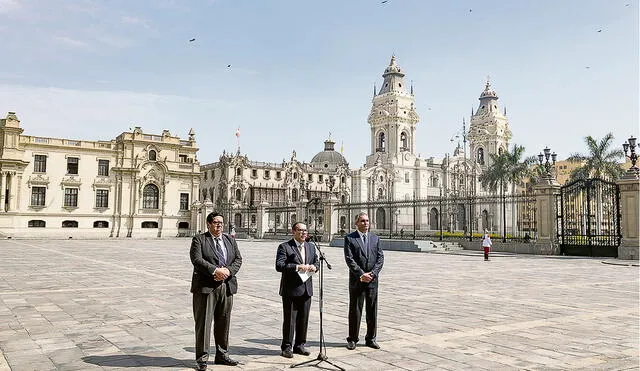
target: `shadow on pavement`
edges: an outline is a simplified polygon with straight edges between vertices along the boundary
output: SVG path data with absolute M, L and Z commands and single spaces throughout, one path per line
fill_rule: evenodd
M 133 355 L 117 355 L 95 356 L 91 356 L 81 357 L 84 362 L 101 366 L 118 367 L 146 367 L 150 366 L 161 367 L 174 367 L 178 366 L 183 367 L 193 367 L 195 361 L 191 360 L 181 360 L 170 357 L 157 357 L 131 354 Z

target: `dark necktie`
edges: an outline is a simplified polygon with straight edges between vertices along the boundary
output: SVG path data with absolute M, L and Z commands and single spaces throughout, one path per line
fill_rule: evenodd
M 219 238 L 215 238 L 215 243 L 216 251 L 219 256 L 219 262 L 221 266 L 226 266 L 226 260 L 223 253 L 221 245 L 219 241 Z
M 363 240 L 364 250 L 368 255 L 368 247 L 366 234 L 363 234 L 362 236 Z

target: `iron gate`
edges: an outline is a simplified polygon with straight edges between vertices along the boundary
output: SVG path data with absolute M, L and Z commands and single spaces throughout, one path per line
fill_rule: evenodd
M 604 257 L 618 257 L 618 247 L 621 241 L 620 224 L 620 198 L 618 184 L 597 178 L 577 180 L 561 188 L 557 199 L 558 207 L 558 239 L 563 255 L 593 256 Z

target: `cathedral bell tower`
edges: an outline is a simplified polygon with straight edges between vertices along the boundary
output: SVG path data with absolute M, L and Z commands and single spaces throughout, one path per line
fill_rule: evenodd
M 396 63 L 395 54 L 383 74 L 384 81 L 378 92 L 374 86 L 372 106 L 368 119 L 371 129 L 371 153 L 367 156 L 366 163 L 369 167 L 376 163 L 383 164 L 413 164 L 416 158 L 415 151 L 415 134 L 416 125 L 419 121 L 419 117 L 415 110 L 415 99 L 412 86 L 408 93 L 404 81 L 405 75 Z
M 490 154 L 498 154 L 508 150 L 509 141 L 512 136 L 506 116 L 506 109 L 502 113 L 498 104 L 498 97 L 496 93 L 491 87 L 489 80 L 487 80 L 484 91 L 480 95 L 478 108 L 474 114 L 472 111 L 468 137 L 470 144 L 470 153 L 475 162 L 484 170 L 488 168 L 491 164 Z

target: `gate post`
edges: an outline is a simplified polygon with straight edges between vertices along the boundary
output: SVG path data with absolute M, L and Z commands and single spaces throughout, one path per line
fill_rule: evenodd
M 628 173 L 616 182 L 618 184 L 620 193 L 620 210 L 621 218 L 620 222 L 621 234 L 622 239 L 618 251 L 618 259 L 633 260 L 639 260 L 639 247 L 640 239 L 639 235 L 640 211 L 640 179 Z
M 256 216 L 256 234 L 255 238 L 259 239 L 263 239 L 268 227 L 268 215 L 266 212 L 266 207 L 269 206 L 269 203 L 265 201 L 262 202 L 257 205 Z
M 553 255 L 560 255 L 560 245 L 557 239 L 557 220 L 558 216 L 556 198 L 560 193 L 560 186 L 554 178 L 549 177 L 541 179 L 543 180 L 534 186 L 534 192 L 536 200 L 536 221 L 537 237 L 536 244 L 540 245 L 540 254 Z

